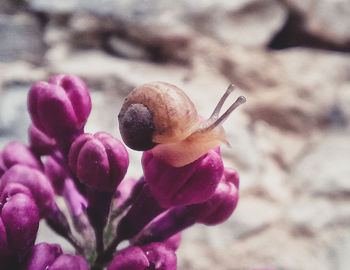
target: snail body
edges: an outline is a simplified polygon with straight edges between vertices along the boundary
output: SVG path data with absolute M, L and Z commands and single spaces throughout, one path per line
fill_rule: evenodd
M 246 100 L 244 97 L 239 97 L 233 105 L 220 117 L 218 115 L 221 108 L 228 95 L 232 92 L 233 86 L 231 85 L 219 102 L 212 115 L 208 120 L 202 121 L 198 114 L 194 105 L 188 97 L 182 90 L 175 86 L 164 82 L 148 83 L 134 89 L 126 98 L 118 116 L 120 132 L 123 139 L 126 145 L 135 150 L 152 150 L 153 155 L 162 160 L 175 167 L 181 167 L 194 161 L 211 149 L 226 141 L 224 129 L 220 125 L 235 108 Z
M 163 144 L 159 144 L 155 146 L 152 150 L 154 156 L 166 162 L 175 167 L 179 167 L 184 166 L 196 160 L 200 157 L 206 153 L 211 149 L 225 142 L 226 142 L 224 129 L 221 126 L 207 132 L 195 132 L 183 140 L 173 143 Z

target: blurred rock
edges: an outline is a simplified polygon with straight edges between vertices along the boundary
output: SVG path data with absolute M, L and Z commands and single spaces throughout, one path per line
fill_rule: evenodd
M 350 153 L 349 134 L 335 131 L 322 137 L 316 145 L 302 158 L 300 160 L 292 170 L 292 174 L 288 177 L 293 180 L 290 182 L 296 192 L 306 192 L 311 194 L 314 196 L 323 196 L 335 199 L 350 197 L 350 180 L 349 182 L 350 169 L 348 162 L 350 159 Z
M 37 81 L 47 79 L 48 75 L 47 70 L 42 67 L 39 67 L 27 62 L 23 61 L 15 61 L 17 62 L 5 63 L 0 63 L 1 76 L 0 77 L 0 89 L 6 90 L 12 86 L 10 85 L 29 85 Z
M 1 97 L 0 102 L 0 150 L 8 143 L 14 141 L 28 142 L 27 135 L 27 131 L 29 127 L 30 122 L 30 118 L 27 112 L 27 93 L 31 85 L 15 85 L 5 90 Z
M 13 14 L 16 12 L 23 11 L 26 7 L 27 4 L 25 0 L 1 0 L 0 7 L 0 14 L 2 13 L 9 14 Z
M 33 10 L 38 11 L 52 13 L 63 13 L 88 12 L 97 15 L 110 16 L 119 17 L 126 20 L 142 20 L 158 12 L 172 1 L 151 0 L 143 1 L 142 2 L 135 0 L 123 0 L 119 1 L 109 0 L 56 0 L 48 2 L 44 0 L 29 0 L 30 6 Z
M 121 98 L 124 98 L 129 91 L 133 88 L 146 82 L 161 80 L 176 84 L 179 84 L 186 76 L 187 69 L 181 66 L 173 65 L 168 65 L 166 69 L 162 65 L 158 65 L 153 63 L 137 61 L 130 61 L 126 59 L 116 58 L 97 50 L 81 51 L 78 52 L 69 50 L 62 54 L 61 51 L 50 51 L 53 60 L 49 61 L 51 73 L 73 73 L 84 78 L 87 78 L 90 82 L 103 83 L 107 81 L 115 81 L 115 88 L 109 89 L 115 93 L 113 94 L 121 94 Z M 59 57 L 53 57 L 57 53 Z
M 234 79 L 239 76 L 241 84 L 249 86 L 249 89 L 255 89 L 259 91 L 252 102 L 245 108 L 252 118 L 263 120 L 274 126 L 286 131 L 308 133 L 313 129 L 323 128 L 325 125 L 329 125 L 329 119 L 332 109 L 339 99 L 338 97 L 343 95 L 347 92 L 350 66 L 349 55 L 338 53 L 331 54 L 320 51 L 312 51 L 304 49 L 296 49 L 270 54 L 261 54 L 260 59 L 266 57 L 265 61 L 257 61 L 253 68 L 245 69 L 246 61 L 241 67 L 240 71 L 236 73 L 234 68 L 230 75 Z M 258 77 L 248 75 L 257 73 L 259 69 L 264 71 L 265 76 L 269 76 L 270 80 L 269 85 Z M 264 70 L 263 63 L 268 61 L 268 56 L 270 59 L 270 63 L 274 63 L 274 68 L 270 70 L 269 65 Z M 231 66 L 236 66 L 239 58 L 232 58 Z M 350 114 L 344 117 L 349 118 Z M 327 74 L 326 78 L 323 74 Z M 225 61 L 229 63 L 227 59 Z
M 254 124 L 253 131 L 255 135 L 254 137 L 255 143 L 263 154 L 266 160 L 274 160 L 281 170 L 285 171 L 289 171 L 303 154 L 308 147 L 308 145 L 312 143 L 312 138 L 305 138 L 305 137 L 295 133 L 295 131 L 287 132 L 282 133 L 278 127 L 274 127 L 263 121 L 256 121 Z M 273 170 L 276 171 L 276 168 Z M 279 142 L 278 144 L 275 142 Z
M 197 5 L 193 3 L 191 12 L 187 15 L 197 31 L 227 43 L 232 43 L 250 47 L 263 47 L 267 45 L 275 33 L 280 29 L 284 22 L 287 14 L 286 10 L 278 1 L 272 0 L 266 0 L 262 1 L 236 1 L 236 6 L 228 1 L 214 1 L 204 9 L 204 8 L 197 10 Z
M 290 235 L 287 231 L 279 228 L 279 226 L 272 226 L 272 227 L 253 237 L 245 239 L 238 239 L 220 247 L 207 247 L 201 242 L 197 242 L 192 239 L 182 243 L 181 247 L 177 252 L 179 260 L 179 269 L 203 270 L 216 269 L 225 270 L 258 269 L 274 269 L 293 270 L 297 269 L 314 270 L 314 269 L 325 270 L 330 269 L 326 258 L 323 254 L 323 246 L 319 247 L 310 241 Z M 231 234 L 223 234 L 229 238 Z
M 349 15 L 350 11 L 350 2 L 346 0 L 332 1 L 333 0 L 312 1 L 290 0 L 289 4 L 293 8 L 298 9 L 304 16 L 306 31 L 314 35 L 339 45 L 348 46 L 350 50 L 350 19 Z
M 120 1 L 104 0 L 103 2 L 94 0 L 83 1 L 79 0 L 69 1 L 54 1 L 50 2 L 39 0 L 30 0 L 30 7 L 36 11 L 57 14 L 70 14 L 77 12 L 101 18 L 99 25 L 110 25 L 110 21 L 115 21 L 114 32 L 122 29 L 122 33 L 128 37 L 146 45 L 151 49 L 165 49 L 170 46 L 169 51 L 173 48 L 180 50 L 186 45 L 183 38 L 179 40 L 179 33 L 189 27 L 193 32 L 197 32 L 224 42 L 257 47 L 267 45 L 277 30 L 281 28 L 286 18 L 286 10 L 277 0 L 251 1 L 238 1 L 234 3 L 227 1 L 204 1 L 194 3 L 187 0 L 173 2 L 168 0 L 164 1 L 157 0 L 137 1 Z M 77 42 L 88 41 L 85 30 L 79 33 L 84 38 L 74 40 Z M 89 34 L 97 33 L 92 28 Z M 169 38 L 176 35 L 177 39 Z M 161 44 L 166 41 L 167 46 Z M 87 25 L 92 25 L 88 21 Z M 169 40 L 164 39 L 166 36 Z
M 324 199 L 319 199 L 315 200 L 310 198 L 305 200 L 305 198 L 300 200 L 294 200 L 290 206 L 288 211 L 287 218 L 288 223 L 293 233 L 300 236 L 302 235 L 311 236 L 317 235 L 322 231 L 329 231 L 336 228 L 346 228 L 350 217 L 349 204 L 348 202 L 331 202 Z
M 196 243 L 205 244 L 208 246 L 215 248 L 221 248 L 228 245 L 233 241 L 245 241 L 246 239 L 253 238 L 262 233 L 278 222 L 281 214 L 279 209 L 274 205 L 261 199 L 245 197 L 245 200 L 240 201 L 232 217 L 220 225 L 214 226 L 207 226 L 198 224 L 184 231 L 184 236 L 188 241 Z
M 348 232 L 349 231 L 345 232 L 342 232 L 325 241 L 323 248 L 323 251 L 325 255 L 328 260 L 328 269 L 346 270 L 349 269 L 350 265 L 350 259 L 348 251 L 349 251 L 350 247 L 350 236 Z
M 11 62 L 19 60 L 24 60 L 35 63 L 39 63 L 42 61 L 45 50 L 45 46 L 42 39 L 42 31 L 39 22 L 32 16 L 22 14 L 20 15 L 8 15 L 0 14 L 0 35 L 2 38 L 0 53 L 0 62 Z
M 106 45 L 109 51 L 115 55 L 131 59 L 141 59 L 146 60 L 151 58 L 150 56 L 143 46 L 138 45 L 131 42 L 118 36 L 114 35 L 109 37 L 106 43 Z
M 317 1 L 312 0 L 308 1 L 294 0 L 281 0 L 280 3 L 284 5 L 288 11 L 289 15 L 283 27 L 270 42 L 269 47 L 275 49 L 282 49 L 292 47 L 308 47 L 328 50 L 332 50 L 346 52 L 350 52 L 350 34 L 349 30 L 350 22 L 349 16 L 350 6 L 349 1 L 345 0 L 334 1 L 330 0 L 325 0 Z
M 242 239 L 246 238 L 251 237 L 266 229 L 274 223 L 280 218 L 280 210 L 274 205 L 264 200 L 258 199 L 257 198 L 251 199 L 245 196 L 245 199 L 240 201 L 234 214 L 226 223 L 222 225 L 220 229 L 222 235 L 230 235 L 236 239 Z
M 36 241 L 36 243 L 40 243 L 44 242 L 52 244 L 56 244 L 59 243 L 62 248 L 65 252 L 66 253 L 74 254 L 74 249 L 68 241 L 62 237 L 53 232 L 51 228 L 47 225 L 46 221 L 43 220 L 40 222 L 38 234 Z
M 247 129 L 241 128 L 238 123 L 237 126 L 230 124 L 232 125 L 225 125 L 225 129 L 226 135 L 230 144 L 230 147 L 223 145 L 221 148 L 221 152 L 225 162 L 224 165 L 235 169 L 239 172 L 240 177 L 242 180 L 240 183 L 240 189 L 243 190 L 258 186 L 260 175 L 260 171 L 263 165 L 263 159 L 264 157 L 257 145 L 255 140 L 255 136 L 251 133 Z

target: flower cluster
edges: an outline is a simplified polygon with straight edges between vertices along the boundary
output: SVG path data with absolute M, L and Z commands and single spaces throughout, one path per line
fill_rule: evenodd
M 28 108 L 32 121 L 29 131 L 29 146 L 19 142 L 13 142 L 6 145 L 0 153 L 0 261 L 1 269 L 13 269 L 34 270 L 38 269 L 67 270 L 103 269 L 114 270 L 171 270 L 177 267 L 176 251 L 181 242 L 181 231 L 197 223 L 208 225 L 216 225 L 228 219 L 236 207 L 238 200 L 239 178 L 237 172 L 223 165 L 219 147 L 213 148 L 192 162 L 180 167 L 174 167 L 154 154 L 152 150 L 144 151 L 141 161 L 144 175 L 137 179 L 125 177 L 129 164 L 129 155 L 123 143 L 106 132 L 99 132 L 95 134 L 85 133 L 84 128 L 91 110 L 91 99 L 85 83 L 79 77 L 68 75 L 55 75 L 47 82 L 34 83 L 28 94 Z M 44 219 L 55 232 L 69 241 L 75 249 L 75 254 L 64 254 L 59 244 L 35 243 L 40 219 Z M 56 196 L 62 196 L 68 208 L 63 212 L 56 202 Z M 126 240 L 129 245 L 121 249 L 119 244 Z

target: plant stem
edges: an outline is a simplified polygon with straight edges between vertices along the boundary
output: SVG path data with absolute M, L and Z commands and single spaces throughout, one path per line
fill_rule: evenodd
M 117 235 L 103 253 L 99 254 L 94 263 L 91 269 L 92 270 L 98 270 L 103 269 L 104 265 L 105 265 L 112 260 L 114 253 L 116 249 L 119 244 L 123 239 L 120 239 Z
M 74 247 L 78 254 L 84 255 L 84 250 L 79 243 L 72 233 L 71 232 L 67 234 L 66 238 L 68 242 L 72 244 L 73 248 Z
M 71 243 L 78 253 L 82 254 L 84 253 L 84 249 L 82 248 L 77 240 L 72 233 L 70 226 L 66 217 L 62 211 L 56 205 L 56 209 L 49 215 L 45 218 L 47 223 L 51 229 L 52 229 L 58 234 L 66 239 Z
M 102 231 L 96 228 L 94 231 L 95 231 L 96 245 L 96 250 L 97 254 L 102 254 L 104 250 L 103 232 L 103 229 Z
M 111 221 L 118 217 L 126 211 L 129 206 L 133 204 L 133 203 L 140 193 L 145 183 L 145 181 L 142 177 L 135 185 L 132 190 L 132 191 L 129 196 L 118 208 L 113 211 L 112 212 L 110 217 Z

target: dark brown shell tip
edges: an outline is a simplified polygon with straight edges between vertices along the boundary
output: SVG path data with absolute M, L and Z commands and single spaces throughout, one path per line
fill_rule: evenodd
M 118 116 L 120 133 L 125 144 L 132 149 L 140 151 L 143 151 L 151 149 L 156 145 L 152 140 L 153 132 L 154 134 L 155 126 L 153 120 L 152 114 L 147 107 L 142 104 L 131 104 L 126 110 L 122 110 Z

